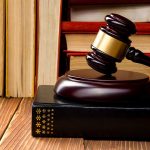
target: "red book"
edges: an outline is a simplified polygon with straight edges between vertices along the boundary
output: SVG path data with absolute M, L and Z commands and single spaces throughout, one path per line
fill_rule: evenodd
M 66 22 L 62 22 L 61 27 L 62 32 L 65 33 L 97 33 L 99 29 L 101 26 L 105 26 L 107 24 L 103 22 L 74 22 L 64 21 Z M 150 34 L 150 24 L 149 22 L 145 23 L 144 21 L 144 23 L 140 22 L 136 22 L 135 25 L 136 25 L 137 33 L 138 34 Z

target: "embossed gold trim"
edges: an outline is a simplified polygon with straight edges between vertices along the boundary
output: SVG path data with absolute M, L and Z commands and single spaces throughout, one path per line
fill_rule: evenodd
M 122 60 L 124 57 L 126 53 L 126 49 L 130 46 L 125 43 L 119 40 L 114 38 L 115 37 L 112 37 L 104 32 L 100 30 L 99 31 L 95 39 L 95 40 L 92 45 L 96 48 L 103 52 L 104 53 L 115 58 L 119 60 Z

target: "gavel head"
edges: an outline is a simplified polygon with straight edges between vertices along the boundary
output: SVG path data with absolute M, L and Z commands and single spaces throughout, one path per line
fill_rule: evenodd
M 94 52 L 88 53 L 86 57 L 88 65 L 93 68 L 93 69 L 102 73 L 110 75 L 111 74 L 116 72 L 117 70 L 116 66 L 116 62 L 121 62 L 126 55 L 127 51 L 127 50 L 130 46 L 131 42 L 129 38 L 131 35 L 136 33 L 136 29 L 135 24 L 128 19 L 120 15 L 116 14 L 110 14 L 105 17 L 105 20 L 107 24 L 105 27 L 101 27 L 91 47 L 93 51 Z

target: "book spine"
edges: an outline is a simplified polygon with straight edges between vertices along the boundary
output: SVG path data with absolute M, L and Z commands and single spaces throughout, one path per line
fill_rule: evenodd
M 35 78 L 34 91 L 35 95 L 37 92 L 38 78 L 38 60 L 39 50 L 38 52 L 39 48 L 39 45 L 36 43 L 39 43 L 39 35 L 38 37 L 39 33 L 39 15 L 36 14 L 39 14 L 39 6 L 38 8 L 39 4 L 39 1 L 37 0 L 35 6 L 36 6 L 35 11 L 36 11 L 35 16 L 35 25 L 36 23 L 35 30 Z
M 63 105 L 59 106 L 51 104 L 46 104 L 40 105 L 33 104 L 32 109 L 32 135 L 35 137 L 74 137 L 95 138 L 128 139 L 150 139 L 150 108 L 135 108 L 115 107 L 83 107 L 77 106 Z
M 85 56 L 89 53 L 88 49 L 87 51 L 81 51 L 75 50 L 77 51 L 73 50 L 64 50 L 64 53 L 67 53 L 67 56 Z M 150 53 L 145 53 L 144 51 L 144 54 L 150 57 Z
M 77 51 L 71 50 L 73 51 L 69 50 L 64 50 L 64 53 L 66 53 L 68 57 L 69 56 L 85 56 L 90 52 L 88 51 Z
M 150 2 L 149 0 L 116 0 L 118 1 L 114 0 L 69 0 L 71 6 L 72 5 L 90 5 L 105 4 L 149 4 Z
M 107 24 L 103 22 L 74 22 L 64 21 L 63 23 L 62 21 L 61 27 L 61 31 L 64 33 L 97 33 L 101 26 L 105 26 Z M 136 26 L 137 34 L 150 34 L 150 23 L 146 22 L 148 23 L 136 22 L 135 24 Z

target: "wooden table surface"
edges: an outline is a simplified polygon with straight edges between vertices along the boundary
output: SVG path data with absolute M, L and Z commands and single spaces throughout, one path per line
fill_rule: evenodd
M 54 150 L 85 150 L 83 149 L 90 150 L 149 150 L 150 148 L 150 142 L 148 141 L 117 141 L 95 140 L 85 140 L 81 138 L 36 138 L 32 137 L 31 132 L 31 107 L 33 99 L 29 98 L 25 98 L 21 99 L 17 98 L 12 98 L 8 99 L 4 98 L 0 98 L 0 150 Z

